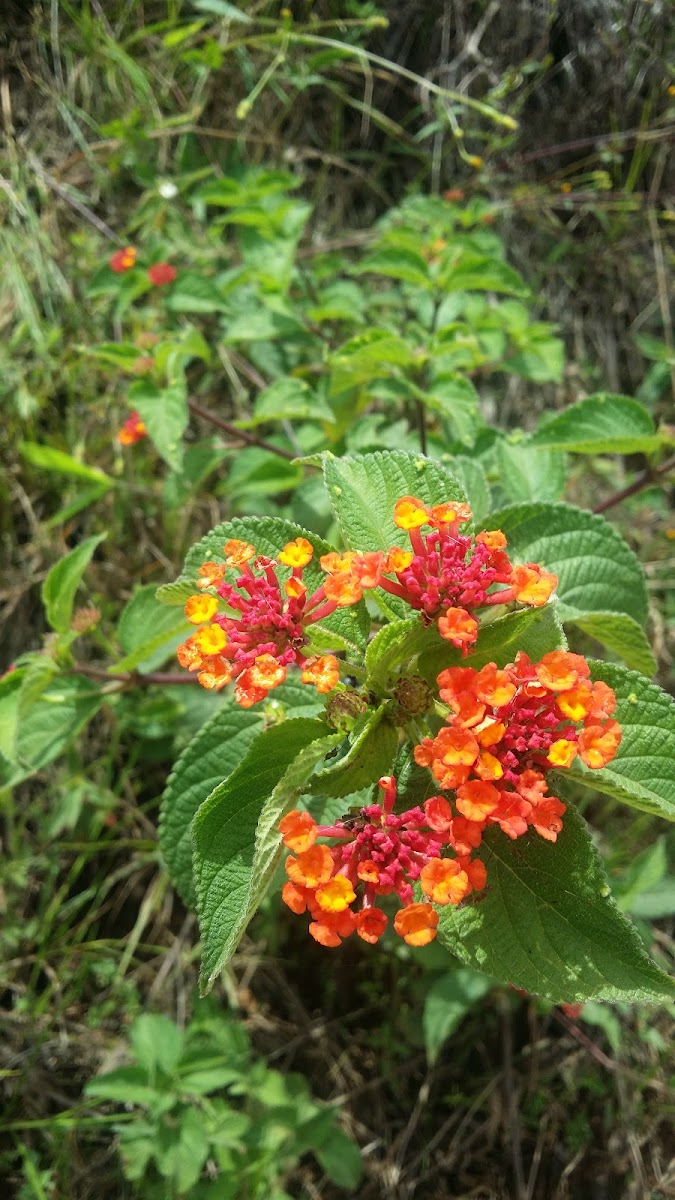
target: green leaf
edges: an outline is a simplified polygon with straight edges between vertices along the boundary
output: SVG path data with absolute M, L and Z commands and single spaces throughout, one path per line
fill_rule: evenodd
M 352 1190 L 358 1185 L 363 1173 L 363 1164 L 360 1150 L 354 1141 L 342 1130 L 335 1125 L 331 1130 L 327 1131 L 321 1141 L 314 1149 L 317 1159 L 331 1181 L 339 1187 Z
M 136 590 L 121 614 L 118 630 L 119 643 L 126 656 L 110 668 L 115 672 L 138 670 L 142 673 L 154 670 L 164 662 L 175 647 L 179 638 L 188 636 L 194 630 L 183 614 L 177 614 L 157 600 L 155 585 L 148 585 Z
M 222 16 L 229 20 L 244 23 L 250 23 L 251 17 L 235 6 L 225 0 L 193 0 L 193 5 L 197 10 Z
M 423 1028 L 425 1048 L 430 1065 L 435 1062 L 442 1045 L 460 1026 L 465 1017 L 493 986 L 493 981 L 484 974 L 465 968 L 459 968 L 448 972 L 433 982 L 426 994 L 423 1015 Z
M 443 455 L 440 460 L 447 468 L 465 491 L 475 522 L 482 523 L 491 510 L 492 504 L 490 489 L 485 472 L 478 459 L 457 455 Z
M 85 1085 L 84 1092 L 89 1098 L 144 1106 L 150 1106 L 158 1100 L 159 1093 L 149 1083 L 146 1071 L 136 1066 L 126 1066 L 91 1079 Z
M 199 567 L 206 560 L 222 563 L 224 559 L 223 546 L 230 539 L 239 539 L 253 544 L 258 553 L 274 558 L 287 542 L 301 536 L 310 541 L 316 551 L 313 560 L 304 570 L 303 579 L 307 586 L 309 595 L 324 582 L 326 577 L 319 565 L 319 558 L 334 548 L 314 534 L 292 523 L 276 517 L 241 517 L 218 526 L 193 546 L 186 557 L 181 578 L 178 582 L 182 585 L 184 578 L 196 580 Z M 371 622 L 362 600 L 356 605 L 337 609 L 329 617 L 308 628 L 312 639 L 323 631 L 330 635 L 335 635 L 332 645 L 337 649 L 353 648 L 357 653 L 366 646 Z M 164 587 L 157 593 L 162 602 L 177 603 L 178 592 L 167 593 Z M 288 577 L 291 570 L 279 566 L 277 573 L 283 583 Z M 195 593 L 194 584 L 188 595 Z
M 589 770 L 578 759 L 563 773 L 555 772 L 556 786 L 559 779 L 570 778 L 595 791 L 613 796 L 634 807 L 675 821 L 675 699 L 637 673 L 613 664 L 591 661 L 591 675 L 594 680 L 604 680 L 614 691 L 617 698 L 617 708 L 614 717 L 622 728 L 622 740 L 615 759 L 604 768 Z
M 557 1003 L 589 1000 L 652 1001 L 675 995 L 675 984 L 647 957 L 637 931 L 622 915 L 610 893 L 598 854 L 583 820 L 571 805 L 564 815 L 564 827 L 555 845 L 532 833 L 513 842 L 498 831 L 489 831 L 479 854 L 488 868 L 487 890 L 476 897 L 476 902 L 441 909 L 438 931 L 442 942 L 467 965 Z
M 20 694 L 25 673 L 25 669 L 17 669 L 0 676 L 0 754 L 10 762 L 14 762 L 16 754 L 16 738 L 18 727 L 20 711 Z
M 458 291 L 493 291 L 498 293 L 524 297 L 529 297 L 530 293 L 520 275 L 512 268 L 505 263 L 493 258 L 487 258 L 465 252 L 461 257 L 459 263 L 442 272 L 438 281 L 438 286 L 443 292 Z
M 53 447 L 30 442 L 22 442 L 19 446 L 20 454 L 33 465 L 46 470 L 85 480 L 100 487 L 105 486 L 105 491 L 115 486 L 115 481 L 99 469 L 87 466 L 68 454 Z
M 10 785 L 14 785 L 48 764 L 61 754 L 68 744 L 99 709 L 104 698 L 99 689 L 80 677 L 74 676 L 61 676 L 46 687 L 38 699 L 21 718 L 17 729 L 15 750 L 18 766 L 16 772 L 6 782 Z
M 428 263 L 422 255 L 412 249 L 403 247 L 382 247 L 364 258 L 359 264 L 351 268 L 351 274 L 378 274 L 389 278 L 398 279 L 416 286 L 426 288 L 432 287 Z
M 196 814 L 193 824 L 194 869 L 203 952 L 200 986 L 203 995 L 209 991 L 218 975 L 236 948 L 270 881 L 281 847 L 277 828 L 279 819 L 301 792 L 316 764 L 342 735 L 326 735 L 326 726 L 322 721 L 297 718 L 266 730 L 255 740 L 241 764 L 209 797 Z
M 429 649 L 435 656 L 442 640 L 435 626 L 426 627 L 417 616 L 405 619 L 390 621 L 379 630 L 369 644 L 366 653 L 365 662 L 368 673 L 368 685 L 384 689 L 392 672 L 424 651 Z
M 640 896 L 658 886 L 666 876 L 668 869 L 668 860 L 665 837 L 661 836 L 652 844 L 634 858 L 618 880 L 613 880 L 613 891 L 619 907 L 625 912 L 633 912 L 635 903 Z
M 479 397 L 471 381 L 459 373 L 446 373 L 435 379 L 427 393 L 414 393 L 425 407 L 441 415 L 449 426 L 454 439 L 468 447 L 472 447 L 483 424 L 479 403 Z
M 226 322 L 224 329 L 224 337 L 227 342 L 256 341 L 261 340 L 268 341 L 296 336 L 306 332 L 302 323 L 295 317 L 260 307 Z
M 653 676 L 657 668 L 657 663 L 645 633 L 633 618 L 626 615 L 608 612 L 595 612 L 575 619 L 575 625 L 584 632 L 594 638 L 623 659 L 627 666 L 648 676 Z
M 177 760 L 165 788 L 160 811 L 159 846 L 174 886 L 188 907 L 196 907 L 192 867 L 191 822 L 199 807 L 215 788 L 229 776 L 243 760 L 250 746 L 263 727 L 265 718 L 269 713 L 280 720 L 286 713 L 304 717 L 317 716 L 324 708 L 321 697 L 307 685 L 287 682 L 272 692 L 265 704 L 247 710 L 240 707 L 231 695 L 224 696 L 220 710 L 202 727 Z
M 279 420 L 309 420 L 335 422 L 335 417 L 332 411 L 318 394 L 304 381 L 290 376 L 286 376 L 276 380 L 271 385 L 260 392 L 256 399 L 253 416 L 248 420 L 238 422 L 245 428 Z
M 349 795 L 376 782 L 383 775 L 391 771 L 398 748 L 398 731 L 387 717 L 388 706 L 384 705 L 366 716 L 362 727 L 357 726 L 352 735 L 348 751 L 342 758 L 315 773 L 308 788 L 312 794 L 333 797 L 341 797 Z
M 48 623 L 58 633 L 66 633 L 70 625 L 77 589 L 96 548 L 107 535 L 103 533 L 86 539 L 51 567 L 42 585 L 42 597 Z
M 538 448 L 560 449 L 581 453 L 651 453 L 660 446 L 661 440 L 655 429 L 652 417 L 642 405 L 629 397 L 605 393 L 598 393 L 577 402 L 558 414 L 545 420 L 528 441 L 528 445 Z
M 559 581 L 556 592 L 562 624 L 587 618 L 590 613 L 625 613 L 640 625 L 644 624 L 647 614 L 647 594 L 642 568 L 636 557 L 613 527 L 602 517 L 563 503 L 552 504 L 543 502 L 515 505 L 490 516 L 489 525 L 502 529 L 508 540 L 508 552 L 514 562 L 535 562 L 556 573 Z M 609 631 L 613 649 L 616 642 L 616 627 Z M 600 625 L 595 628 L 593 636 L 600 638 L 604 628 Z
M 396 368 L 409 366 L 414 358 L 413 351 L 404 340 L 387 330 L 380 328 L 372 328 L 354 337 L 333 352 L 328 361 L 331 369 L 330 396 L 336 396 L 344 391 L 362 386 L 376 379 L 396 375 Z
M 558 451 L 536 450 L 523 443 L 512 443 L 500 437 L 495 446 L 497 466 L 500 474 L 500 485 L 510 502 L 557 500 L 563 495 L 566 479 L 566 462 L 564 454 Z
M 390 451 L 336 459 L 329 451 L 324 454 L 324 479 L 337 521 L 348 546 L 361 550 L 387 550 L 393 545 L 410 547 L 407 534 L 393 524 L 394 505 L 400 497 L 410 494 L 429 504 L 437 504 L 449 500 L 465 502 L 466 496 L 462 487 L 442 465 L 423 456 L 400 451 Z
M 180 271 L 165 297 L 164 302 L 167 309 L 172 312 L 183 313 L 202 313 L 223 312 L 227 310 L 228 305 L 224 298 L 212 281 L 200 274 Z
M 129 1034 L 131 1043 L 137 1062 L 153 1080 L 158 1068 L 170 1075 L 177 1065 L 183 1051 L 183 1035 L 174 1023 L 164 1015 L 158 1014 L 144 1013 L 135 1020 Z
M 481 627 L 477 641 L 471 653 L 464 658 L 460 651 L 442 638 L 435 627 L 430 627 L 429 634 L 433 630 L 438 640 L 420 657 L 418 667 L 419 673 L 430 682 L 434 681 L 441 670 L 451 666 L 469 666 L 478 670 L 489 662 L 494 662 L 501 668 L 514 661 L 517 650 L 523 650 L 535 662 L 552 650 L 567 647 L 561 626 L 555 601 L 538 608 L 530 607 L 509 613 Z
M 180 379 L 162 389 L 148 379 L 142 379 L 131 385 L 128 391 L 129 404 L 138 411 L 146 427 L 150 438 L 161 457 L 174 469 L 180 469 L 182 461 L 182 438 L 188 423 L 188 410 L 185 381 Z

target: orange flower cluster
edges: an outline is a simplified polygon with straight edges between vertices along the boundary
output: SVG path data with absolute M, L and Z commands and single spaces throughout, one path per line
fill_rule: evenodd
M 460 534 L 460 527 L 471 519 L 472 513 L 467 504 L 452 502 L 431 506 L 412 496 L 404 496 L 397 501 L 394 511 L 394 524 L 408 532 L 411 544 L 410 551 L 394 547 L 387 553 L 351 554 L 351 565 L 365 587 L 380 587 L 420 611 L 427 625 L 437 619 L 440 634 L 466 654 L 475 642 L 478 634 L 478 621 L 472 614 L 477 608 L 515 602 L 539 607 L 548 601 L 557 585 L 557 576 L 544 570 L 536 564 L 513 565 L 506 552 L 507 539 L 500 530 L 480 532 L 475 538 Z M 432 531 L 425 536 L 421 532 L 424 526 L 430 526 Z
M 320 693 L 329 693 L 339 681 L 339 663 L 333 655 L 309 657 L 304 652 L 309 640 L 308 627 L 338 609 L 354 604 L 362 597 L 362 586 L 344 558 L 333 551 L 319 559 L 326 578 L 310 595 L 302 574 L 314 556 L 313 546 L 307 539 L 300 537 L 286 544 L 275 559 L 256 554 L 254 546 L 234 538 L 224 546 L 224 563 L 206 561 L 199 569 L 198 585 L 203 591 L 188 598 L 184 611 L 190 622 L 201 627 L 178 648 L 177 655 L 181 665 L 196 673 L 200 685 L 217 690 L 236 678 L 235 700 L 245 708 L 266 698 L 269 691 L 285 681 L 288 665 L 295 664 L 300 668 L 302 681 L 314 685 Z M 279 566 L 291 569 L 283 584 L 278 575 Z M 225 579 L 227 570 L 238 572 L 233 584 Z M 219 597 L 228 611 L 219 613 Z
M 138 252 L 134 246 L 127 246 L 112 254 L 109 260 L 110 269 L 117 274 L 123 274 L 137 266 Z M 159 262 L 150 266 L 147 271 L 148 279 L 153 286 L 163 286 L 175 281 L 177 270 L 167 262 Z
M 555 841 L 561 827 L 565 805 L 556 797 L 547 795 L 546 770 L 569 767 L 577 755 L 589 768 L 602 768 L 614 758 L 622 737 L 618 723 L 610 718 L 617 704 L 613 690 L 602 682 L 591 683 L 588 663 L 582 656 L 556 649 L 534 665 L 525 653 L 519 652 L 514 663 L 501 670 L 492 662 L 479 671 L 469 667 L 448 668 L 438 675 L 439 695 L 449 708 L 446 724 L 434 738 L 425 738 L 414 753 L 417 764 L 429 768 L 442 789 L 456 791 L 455 807 L 465 821 L 466 845 L 479 846 L 485 826 L 496 823 L 511 838 L 522 836 L 530 825 L 545 839 Z
M 284 863 L 288 879 L 282 890 L 283 901 L 297 914 L 310 913 L 309 934 L 323 946 L 335 947 L 354 932 L 369 944 L 377 943 L 388 923 L 387 915 L 376 905 L 377 897 L 396 894 L 402 904 L 394 918 L 394 931 L 411 946 L 423 946 L 435 939 L 439 916 L 433 906 L 457 905 L 474 890 L 483 889 L 486 877 L 484 863 L 470 858 L 470 847 L 460 846 L 463 820 L 452 817 L 448 803 L 440 796 L 429 799 L 424 805 L 395 815 L 396 783 L 392 776 L 383 776 L 378 782 L 383 794 L 382 803 L 363 807 L 356 816 L 340 819 L 331 826 L 318 826 L 309 812 L 293 811 L 283 818 L 279 827 L 285 846 L 293 852 Z M 418 881 L 426 900 L 420 903 L 413 902 L 413 885 Z M 456 850 L 456 857 L 441 857 L 445 845 Z M 334 846 L 316 843 L 319 836 L 334 840 Z
M 120 444 L 126 446 L 135 444 L 147 435 L 147 429 L 138 412 L 134 410 L 130 416 L 123 424 L 117 435 L 117 439 Z

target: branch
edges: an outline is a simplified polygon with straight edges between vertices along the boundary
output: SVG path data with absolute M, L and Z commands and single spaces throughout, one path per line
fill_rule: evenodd
M 104 669 L 76 662 L 70 673 L 77 674 L 96 680 L 110 682 L 119 682 L 127 686 L 142 686 L 188 684 L 197 684 L 196 678 L 183 672 L 151 672 L 142 674 L 136 671 L 119 673 L 111 672 Z
M 592 511 L 597 514 L 602 513 L 613 507 L 652 484 L 658 482 L 661 477 L 665 475 L 675 467 L 675 454 L 655 468 L 648 468 L 629 485 L 611 495 L 605 500 L 594 507 Z
M 188 407 L 196 415 L 232 436 L 248 444 L 257 446 L 287 460 L 294 460 L 297 456 L 294 452 L 283 449 L 267 442 L 253 434 L 241 429 L 191 398 L 188 398 Z

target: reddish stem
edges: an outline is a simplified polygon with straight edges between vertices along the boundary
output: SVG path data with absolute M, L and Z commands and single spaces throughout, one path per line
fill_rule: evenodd
M 663 476 L 675 467 L 675 454 L 656 468 L 647 468 L 633 483 L 614 493 L 592 509 L 594 513 L 599 514 L 604 512 L 659 480 Z

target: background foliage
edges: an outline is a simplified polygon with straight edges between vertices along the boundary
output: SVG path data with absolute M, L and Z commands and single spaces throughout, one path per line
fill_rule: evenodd
M 158 604 L 155 588 L 179 575 L 188 546 L 224 519 L 279 515 L 333 538 L 336 524 L 311 464 L 313 454 L 421 449 L 451 462 L 478 515 L 502 506 L 506 532 L 557 571 L 569 536 L 563 503 L 606 512 L 645 569 L 645 590 L 625 557 L 626 621 L 612 624 L 615 594 L 563 610 L 579 649 L 626 662 L 668 686 L 673 640 L 673 547 L 667 471 L 675 379 L 668 291 L 672 182 L 666 148 L 673 129 L 672 18 L 662 3 L 495 3 L 289 4 L 172 0 L 113 3 L 8 4 L 2 43 L 2 272 L 0 304 L 3 667 L 28 654 L 0 683 L 2 976 L 1 1169 L 12 1193 L 23 1197 L 232 1195 L 434 1196 L 450 1179 L 454 1195 L 666 1196 L 670 1008 L 587 1004 L 580 1015 L 501 989 L 439 948 L 365 955 L 351 945 L 330 961 L 268 901 L 245 937 L 214 1004 L 196 1001 L 195 920 L 169 885 L 158 853 L 158 803 L 176 756 L 201 729 L 206 790 L 214 729 L 240 762 L 261 718 L 220 709 L 216 698 L 172 681 L 152 687 L 184 631 L 181 609 Z M 607 865 L 614 895 L 661 966 L 673 967 L 672 839 L 649 805 L 631 812 L 609 795 L 575 793 Z M 142 411 L 151 439 L 123 452 L 115 435 L 132 408 Z M 115 277 L 106 263 L 126 243 L 141 247 L 142 269 Z M 165 258 L 179 269 L 175 285 L 152 291 L 144 267 Z M 622 544 L 603 521 L 584 515 L 600 531 L 592 570 Z M 311 703 L 289 684 L 285 702 L 311 722 Z M 541 505 L 555 505 L 562 524 L 537 526 Z

